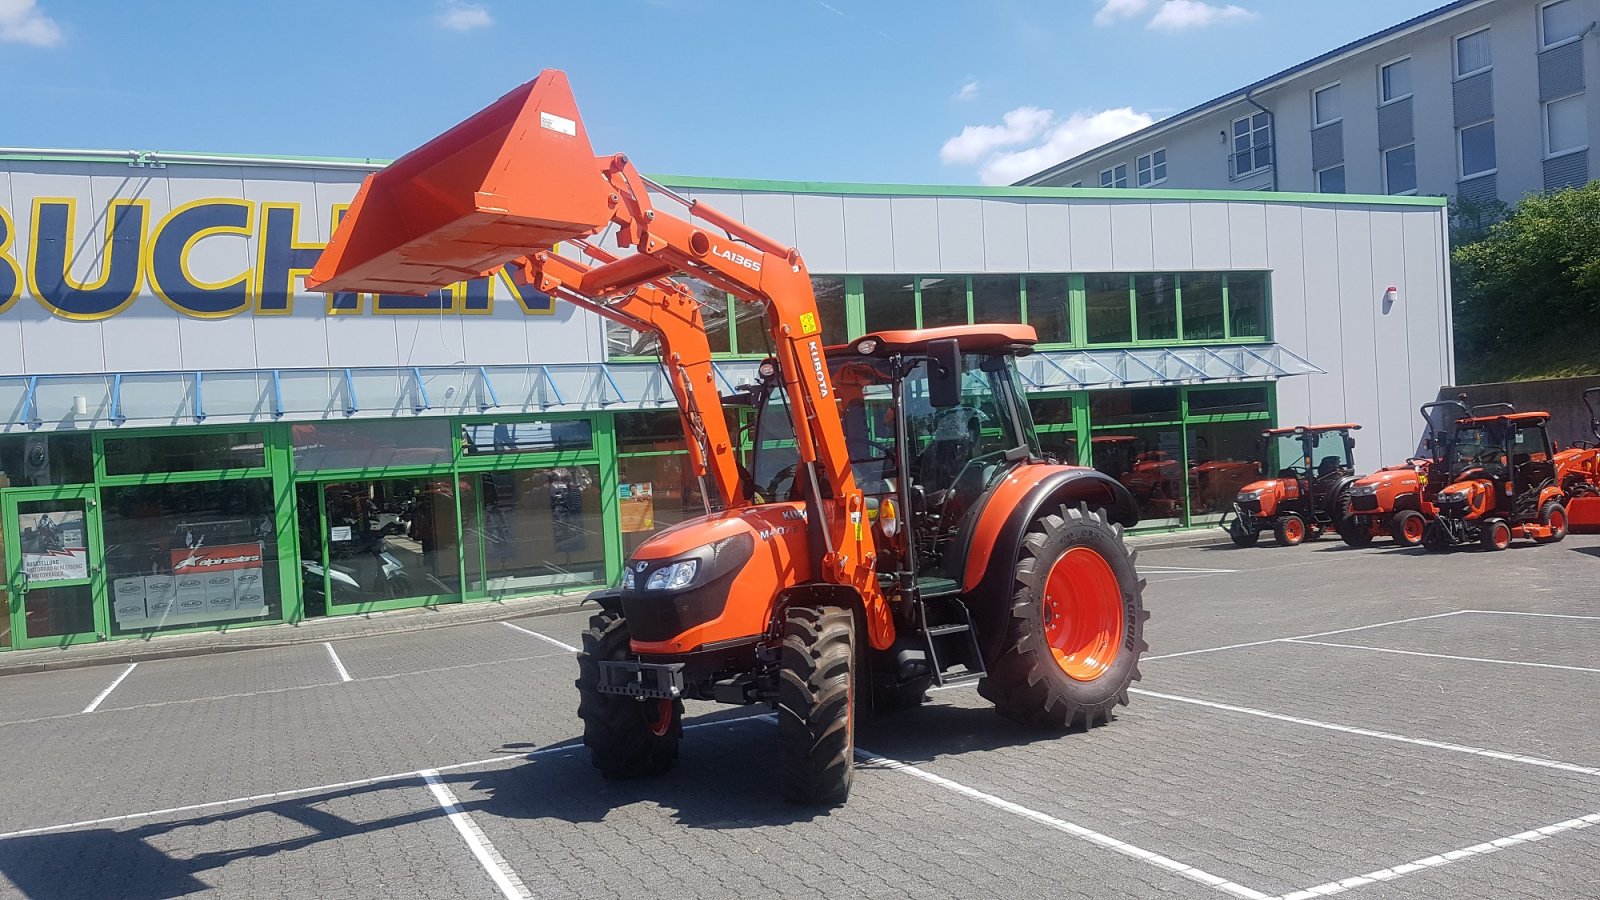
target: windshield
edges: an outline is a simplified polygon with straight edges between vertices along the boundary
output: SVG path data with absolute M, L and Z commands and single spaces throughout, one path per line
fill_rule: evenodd
M 1273 436 L 1271 450 L 1275 464 L 1283 477 L 1322 477 L 1352 466 L 1343 432 L 1329 431 L 1306 435 L 1285 434 Z
M 1503 437 L 1504 427 L 1486 426 L 1464 427 L 1455 432 L 1449 455 L 1450 472 L 1454 475 L 1474 467 L 1497 466 L 1503 464 Z

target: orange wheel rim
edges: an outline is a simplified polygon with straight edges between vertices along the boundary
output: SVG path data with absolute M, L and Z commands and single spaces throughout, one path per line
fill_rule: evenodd
M 673 701 L 669 699 L 658 699 L 657 704 L 656 715 L 649 727 L 652 735 L 658 737 L 665 737 L 670 728 L 673 712 Z
M 1304 534 L 1304 526 L 1299 520 L 1288 520 L 1284 526 L 1284 532 L 1289 541 L 1294 542 L 1301 540 Z
M 1046 579 L 1042 615 L 1045 634 L 1055 661 L 1065 674 L 1077 681 L 1093 681 L 1107 671 L 1116 659 L 1124 631 L 1122 592 L 1115 573 L 1100 554 L 1086 547 L 1073 547 L 1053 564 Z
M 1549 525 L 1552 535 L 1557 534 L 1564 533 L 1566 529 L 1566 518 L 1564 512 L 1560 510 L 1553 510 L 1550 519 Z
M 1509 527 L 1502 525 L 1497 525 L 1494 530 L 1493 537 L 1494 545 L 1498 548 L 1503 549 L 1509 546 L 1511 536 Z
M 1413 542 L 1418 542 L 1422 539 L 1424 531 L 1424 522 L 1420 517 L 1410 516 L 1405 519 L 1403 526 L 1403 532 L 1408 541 Z

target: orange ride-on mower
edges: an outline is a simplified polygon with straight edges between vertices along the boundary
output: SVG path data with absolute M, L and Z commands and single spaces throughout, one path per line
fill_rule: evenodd
M 1342 517 L 1344 493 L 1355 479 L 1352 456 L 1355 442 L 1351 433 L 1362 426 L 1348 423 L 1332 425 L 1300 426 L 1271 429 L 1263 432 L 1262 453 L 1264 471 L 1278 470 L 1278 476 L 1246 484 L 1236 495 L 1233 518 L 1220 523 L 1238 547 L 1255 546 L 1262 531 L 1271 529 L 1280 545 L 1291 546 L 1319 538 Z
M 1565 501 L 1546 427 L 1550 414 L 1540 411 L 1478 416 L 1458 421 L 1449 455 L 1448 484 L 1441 488 L 1435 501 L 1439 515 L 1425 529 L 1423 546 L 1430 551 L 1440 551 L 1474 543 L 1487 550 L 1505 550 L 1515 537 L 1528 537 L 1539 543 L 1553 543 L 1564 538 L 1569 529 Z
M 1570 530 L 1579 533 L 1600 533 L 1600 444 L 1600 386 L 1584 391 L 1583 399 L 1590 412 L 1590 427 L 1597 441 L 1575 441 L 1572 446 L 1556 454 L 1558 477 L 1565 493 Z
M 610 778 L 665 772 L 678 757 L 685 700 L 768 705 L 778 714 L 773 758 L 740 762 L 772 770 L 786 799 L 806 803 L 842 803 L 851 787 L 857 712 L 920 703 L 928 686 L 973 681 L 1001 714 L 1030 726 L 1055 729 L 1103 724 L 1127 698 L 1145 643 L 1141 585 L 1121 532 L 1139 517 L 1127 488 L 1098 471 L 1047 462 L 1033 428 L 1014 360 L 1037 342 L 1033 327 L 1006 324 L 881 331 L 828 347 L 803 255 L 738 220 L 644 178 L 625 155 L 595 156 L 564 74 L 550 70 L 366 180 L 307 282 L 316 290 L 423 294 L 511 267 L 516 283 L 657 339 L 662 370 L 677 398 L 690 468 L 722 506 L 654 534 L 632 551 L 582 637 L 575 692 L 592 763 Z M 685 278 L 708 284 L 759 310 L 773 349 L 754 384 L 729 400 L 755 409 L 757 445 L 746 469 L 723 412 L 701 305 Z

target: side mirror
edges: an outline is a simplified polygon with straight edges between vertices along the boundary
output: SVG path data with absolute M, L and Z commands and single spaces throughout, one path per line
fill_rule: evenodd
M 952 408 L 961 405 L 961 354 L 958 341 L 954 339 L 942 339 L 928 342 L 929 396 L 931 406 L 936 409 Z

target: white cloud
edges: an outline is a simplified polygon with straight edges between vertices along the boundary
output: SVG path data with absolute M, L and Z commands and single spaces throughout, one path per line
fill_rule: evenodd
M 952 98 L 959 101 L 965 101 L 974 99 L 979 95 L 980 87 L 979 82 L 974 79 L 968 79 Z
M 1127 107 L 1093 112 L 1078 112 L 1059 120 L 1052 111 L 1031 107 L 1020 107 L 1005 114 L 1002 125 L 966 126 L 959 135 L 946 141 L 941 150 L 941 160 L 947 164 L 977 164 L 980 181 L 985 185 L 1008 184 L 1089 150 L 1148 126 L 1155 120 L 1150 116 Z
M 1197 0 L 1166 0 L 1145 27 L 1152 30 L 1177 32 L 1219 24 L 1252 20 L 1258 17 L 1255 12 L 1232 4 L 1221 6 Z
M 1094 21 L 1096 25 L 1104 26 L 1113 24 L 1121 19 L 1132 18 L 1146 11 L 1151 4 L 1152 0 L 1099 0 L 1101 7 L 1095 14 Z
M 941 148 L 941 160 L 947 164 L 974 164 L 1002 148 L 1016 146 L 1036 140 L 1053 121 L 1052 111 L 1024 105 L 1003 114 L 1003 125 L 967 125 L 957 137 L 949 138 Z
M 438 23 L 446 29 L 464 32 L 493 25 L 493 20 L 489 12 L 484 6 L 457 0 L 446 0 L 444 9 L 437 18 Z
M 56 22 L 36 9 L 36 0 L 0 0 L 0 42 L 22 43 L 42 47 L 52 47 L 62 43 L 62 33 Z

